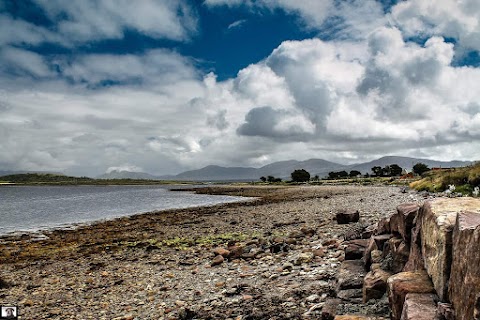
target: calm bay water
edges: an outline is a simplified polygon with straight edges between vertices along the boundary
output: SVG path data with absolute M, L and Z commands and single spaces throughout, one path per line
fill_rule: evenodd
M 171 192 L 164 186 L 64 186 L 60 187 L 46 186 L 1 186 L 0 191 L 0 235 L 18 231 L 36 231 L 45 229 L 67 227 L 72 225 L 125 216 L 151 211 L 168 209 L 210 205 L 244 200 L 246 198 L 226 196 L 199 195 L 188 192 Z

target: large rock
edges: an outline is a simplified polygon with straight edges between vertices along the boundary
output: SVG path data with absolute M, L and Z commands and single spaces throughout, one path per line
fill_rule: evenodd
M 418 271 L 416 272 L 402 272 L 394 275 L 387 279 L 387 284 L 388 296 L 392 313 L 392 320 L 399 320 L 401 317 L 406 295 L 410 293 L 434 293 L 435 291 L 431 280 L 425 271 Z
M 387 290 L 387 280 L 392 274 L 388 272 L 381 269 L 376 269 L 366 273 L 368 274 L 364 277 L 363 294 L 363 303 L 365 303 L 372 299 L 379 299 L 383 297 Z
M 426 270 L 431 278 L 438 295 L 441 301 L 448 301 L 448 283 L 452 259 L 452 234 L 458 212 L 462 210 L 466 203 L 463 198 L 438 198 L 427 202 L 423 206 L 420 214 L 420 218 L 417 222 L 421 227 L 421 247 Z
M 353 210 L 349 209 L 347 210 L 339 210 L 336 214 L 336 219 L 338 224 L 346 224 L 355 222 L 359 222 L 360 214 L 358 210 Z
M 480 314 L 480 306 L 477 299 L 480 295 L 480 199 L 470 199 L 468 211 L 459 213 L 453 233 L 453 259 L 451 270 L 451 275 L 449 285 L 449 297 L 455 311 L 456 319 L 480 319 L 480 317 L 474 318 L 475 308 Z
M 359 239 L 355 240 L 352 240 L 345 243 L 346 244 L 345 251 L 345 260 L 355 260 L 360 259 L 363 257 L 364 253 L 369 241 L 368 239 Z
M 437 308 L 435 300 L 437 298 L 435 294 L 428 294 L 408 293 L 406 296 L 402 314 L 401 316 L 401 320 L 435 320 Z
M 382 234 L 384 235 L 371 236 L 370 238 L 363 257 L 364 263 L 367 270 L 369 270 L 372 263 L 372 259 L 371 255 L 372 251 L 377 250 L 383 250 L 385 243 L 394 235 L 388 234 Z
M 402 271 L 409 258 L 410 250 L 409 246 L 402 239 L 396 238 L 391 238 L 388 242 L 388 246 L 389 252 L 392 256 L 392 260 L 391 267 L 393 273 L 398 273 Z
M 407 272 L 408 271 L 416 271 L 425 269 L 424 264 L 423 256 L 421 250 L 421 236 L 420 234 L 421 230 L 420 225 L 416 225 L 412 231 L 411 238 L 410 246 L 410 250 L 407 263 L 405 265 L 403 271 Z
M 362 260 L 347 260 L 342 263 L 336 277 L 337 277 L 337 291 L 349 289 L 361 289 L 363 286 L 363 279 L 365 275 L 365 272 Z
M 336 313 L 337 308 L 341 301 L 340 299 L 330 299 L 326 300 L 321 313 L 321 319 L 324 320 L 334 320 Z
M 390 219 L 390 227 L 391 233 L 398 234 L 401 236 L 406 243 L 410 243 L 410 236 L 413 225 L 414 220 L 418 213 L 420 208 L 418 204 L 414 203 L 407 203 L 397 206 L 397 213 L 393 215 Z
M 454 310 L 451 304 L 439 302 L 437 305 L 436 317 L 435 320 L 455 320 L 455 315 Z

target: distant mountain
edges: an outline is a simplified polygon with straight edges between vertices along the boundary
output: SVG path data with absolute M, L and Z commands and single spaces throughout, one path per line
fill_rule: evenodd
M 97 177 L 97 179 L 131 179 L 152 180 L 160 180 L 160 177 L 155 176 L 147 173 L 142 172 L 138 172 L 122 171 L 113 170 L 113 171 L 104 174 Z
M 363 173 L 371 173 L 371 168 L 375 166 L 379 166 L 383 167 L 387 165 L 396 164 L 403 168 L 412 169 L 413 165 L 419 162 L 425 163 L 430 167 L 440 167 L 445 168 L 466 166 L 472 163 L 467 161 L 453 161 L 447 162 L 425 159 L 394 156 L 388 156 L 368 162 L 350 165 L 346 165 L 327 161 L 320 159 L 312 159 L 304 161 L 298 161 L 294 160 L 275 162 L 264 166 L 260 168 L 246 167 L 225 167 L 212 165 L 196 170 L 192 170 L 181 173 L 175 176 L 158 177 L 167 180 L 202 181 L 256 181 L 262 176 L 266 177 L 271 176 L 284 179 L 289 179 L 291 172 L 297 169 L 306 169 L 312 176 L 317 175 L 321 178 L 327 176 L 329 172 L 345 170 L 348 172 L 352 170 L 357 170 Z
M 417 163 L 422 163 L 426 164 L 430 168 L 436 167 L 447 168 L 460 167 L 467 166 L 473 163 L 469 161 L 450 161 L 446 162 L 419 158 L 415 158 L 396 156 L 387 156 L 365 163 L 355 164 L 347 167 L 348 170 L 357 170 L 363 173 L 371 173 L 371 168 L 375 166 L 385 167 L 387 165 L 396 164 L 403 168 L 411 170 L 413 166 Z
M 174 177 L 175 180 L 183 180 L 206 181 L 218 181 L 241 180 L 256 180 L 261 176 L 258 176 L 258 169 L 249 167 L 224 167 L 211 165 L 201 169 L 188 171 L 179 174 Z

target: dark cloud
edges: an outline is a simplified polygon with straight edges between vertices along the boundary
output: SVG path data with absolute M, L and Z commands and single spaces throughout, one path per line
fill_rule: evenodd
M 302 127 L 302 123 L 292 123 L 291 125 L 281 128 L 281 121 L 287 118 L 292 114 L 290 112 L 283 110 L 276 110 L 271 107 L 267 106 L 265 107 L 258 107 L 250 110 L 245 117 L 245 123 L 240 126 L 237 130 L 237 134 L 245 136 L 257 136 L 269 138 L 279 141 L 306 141 L 312 137 L 311 133 L 307 131 L 308 129 Z

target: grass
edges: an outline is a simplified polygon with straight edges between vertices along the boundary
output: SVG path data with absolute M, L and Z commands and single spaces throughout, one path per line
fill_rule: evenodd
M 467 195 L 471 195 L 473 190 L 476 186 L 480 186 L 480 163 L 473 164 L 475 165 L 465 167 L 427 172 L 422 177 L 422 179 L 411 183 L 410 187 L 419 191 L 442 192 L 448 189 L 449 185 L 455 185 L 455 191 Z

